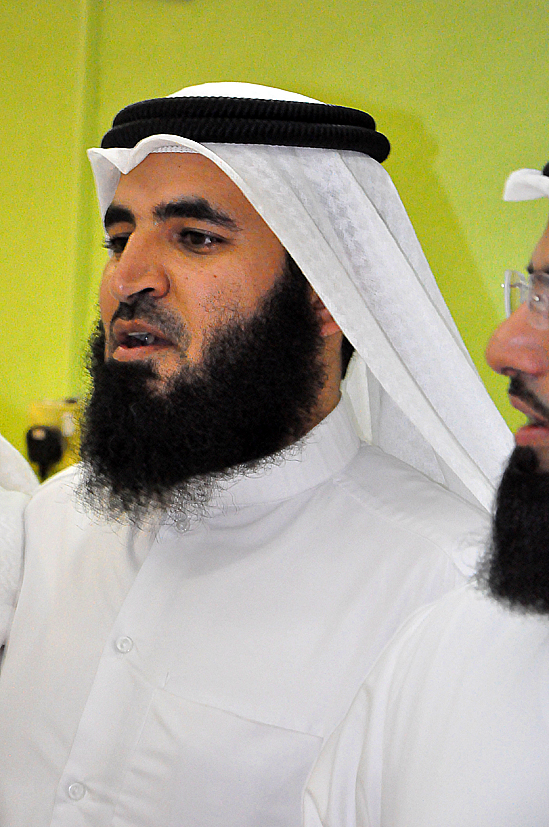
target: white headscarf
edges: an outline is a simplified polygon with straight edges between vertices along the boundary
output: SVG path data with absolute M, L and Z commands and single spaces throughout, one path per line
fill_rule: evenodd
M 289 252 L 357 351 L 350 365 L 344 391 L 350 399 L 360 435 L 467 498 L 489 508 L 503 462 L 513 445 L 510 432 L 487 394 L 440 293 L 394 185 L 380 163 L 355 151 L 240 144 L 200 144 L 185 137 L 165 134 L 144 138 L 134 148 L 91 149 L 88 153 L 94 173 L 102 217 L 113 197 L 121 173 L 127 174 L 152 151 L 192 151 L 211 159 L 240 189 Z M 303 96 L 249 84 L 222 83 L 188 87 L 174 96 L 220 96 L 311 101 Z
M 533 169 L 520 169 L 510 174 L 505 184 L 503 198 L 507 201 L 520 201 L 537 199 L 543 197 L 549 197 L 549 177 L 543 174 L 541 171 Z

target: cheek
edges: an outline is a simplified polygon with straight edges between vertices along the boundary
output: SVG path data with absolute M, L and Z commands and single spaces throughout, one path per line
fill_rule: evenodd
M 181 284 L 173 284 L 171 303 L 185 318 L 187 323 L 198 332 L 202 328 L 207 329 L 230 316 L 237 315 L 248 316 L 256 307 L 263 292 L 251 268 L 240 262 L 239 266 L 224 267 L 220 266 L 214 267 L 207 273 L 195 278 L 190 286 L 185 290 L 181 290 Z
M 237 299 L 240 305 L 245 313 L 254 312 L 265 297 L 275 286 L 282 276 L 285 265 L 285 252 L 278 243 L 274 249 L 267 244 L 264 248 L 256 247 L 251 254 L 244 259 L 236 269 L 226 291 L 229 298 Z
M 101 319 L 104 325 L 107 327 L 119 303 L 114 298 L 109 288 L 109 280 L 107 275 L 105 272 L 100 285 L 99 294 L 99 306 Z

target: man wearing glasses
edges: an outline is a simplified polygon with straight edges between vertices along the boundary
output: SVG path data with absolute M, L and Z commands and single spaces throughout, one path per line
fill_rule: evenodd
M 486 355 L 492 369 L 509 378 L 510 403 L 527 416 L 527 422 L 515 435 L 516 445 L 498 490 L 491 543 L 475 581 L 415 614 L 389 645 L 359 693 L 345 721 L 326 746 L 311 778 L 305 806 L 307 827 L 352 827 L 546 827 L 549 822 L 549 461 L 549 224 L 532 254 L 527 276 L 509 270 L 504 283 L 507 318 L 492 335 Z M 549 197 L 549 164 L 542 171 L 520 170 L 509 176 L 504 196 L 507 201 Z

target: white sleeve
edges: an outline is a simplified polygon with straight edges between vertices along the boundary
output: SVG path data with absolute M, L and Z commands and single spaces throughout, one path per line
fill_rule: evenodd
M 387 645 L 357 694 L 345 718 L 327 741 L 310 776 L 303 803 L 304 827 L 381 827 L 381 794 L 386 715 L 387 706 L 392 693 L 394 673 L 406 668 L 407 659 L 410 655 L 409 642 L 437 602 L 416 611 L 404 624 Z
M 23 548 L 23 513 L 28 497 L 25 493 L 0 489 L 0 646 L 6 642 L 18 593 L 22 570 Z
M 5 438 L 0 435 L 0 647 L 6 642 L 18 594 L 22 570 L 23 548 L 23 511 L 31 493 L 39 485 L 36 477 L 27 462 Z
M 38 482 L 37 478 L 29 464 L 19 452 L 0 434 L 0 489 L 18 492 L 30 495 L 38 487 Z
M 327 741 L 312 772 L 304 797 L 304 827 L 357 827 L 357 820 L 355 798 L 358 767 L 364 743 L 364 733 L 368 718 L 368 700 L 366 692 L 361 688 L 343 722 Z

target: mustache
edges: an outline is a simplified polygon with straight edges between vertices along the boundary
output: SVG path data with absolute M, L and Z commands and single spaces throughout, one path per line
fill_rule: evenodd
M 137 295 L 131 303 L 120 302 L 109 324 L 109 337 L 113 339 L 113 326 L 117 319 L 128 321 L 138 319 L 155 327 L 170 341 L 186 347 L 188 346 L 190 337 L 186 326 L 177 313 L 169 308 L 159 307 L 156 299 L 146 293 Z
M 508 394 L 524 401 L 531 407 L 533 411 L 541 416 L 545 420 L 549 421 L 549 407 L 536 396 L 531 390 L 527 388 L 523 378 L 519 373 L 511 377 L 508 390 Z

